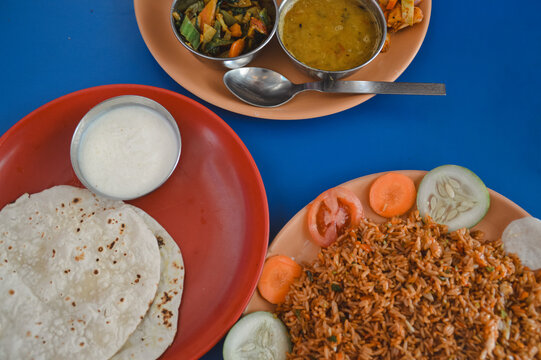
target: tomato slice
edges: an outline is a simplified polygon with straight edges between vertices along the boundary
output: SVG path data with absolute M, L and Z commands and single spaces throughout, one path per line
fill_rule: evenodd
M 315 243 L 322 247 L 327 247 L 337 240 L 338 237 L 344 233 L 348 228 L 359 224 L 364 214 L 362 205 L 358 197 L 349 189 L 342 187 L 336 187 L 328 190 L 319 195 L 310 205 L 308 212 L 308 227 L 311 235 Z

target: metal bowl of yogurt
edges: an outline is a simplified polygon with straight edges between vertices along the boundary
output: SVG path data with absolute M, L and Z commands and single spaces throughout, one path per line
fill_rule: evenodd
M 134 95 L 125 95 L 108 99 L 98 104 L 85 114 L 79 123 L 72 138 L 70 152 L 71 162 L 75 173 L 83 185 L 96 194 L 114 199 L 125 200 L 133 199 L 146 195 L 159 187 L 170 177 L 178 163 L 181 151 L 181 138 L 178 126 L 172 115 L 160 104 L 148 98 Z

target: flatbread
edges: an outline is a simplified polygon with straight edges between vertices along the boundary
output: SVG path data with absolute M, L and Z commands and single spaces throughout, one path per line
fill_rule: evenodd
M 129 359 L 134 360 L 144 360 L 157 359 L 170 345 L 173 341 L 177 330 L 178 314 L 182 296 L 185 270 L 181 251 L 173 239 L 158 222 L 139 208 L 130 207 L 140 216 L 154 234 L 159 245 L 161 260 L 161 277 L 156 296 L 152 305 L 141 323 L 122 348 L 111 360 L 119 360 Z
M 119 350 L 142 320 L 155 296 L 160 276 L 160 255 L 155 236 L 133 209 L 122 202 L 98 198 L 87 190 L 66 186 L 57 186 L 37 194 L 21 196 L 15 203 L 6 206 L 0 212 L 0 359 L 108 359 Z

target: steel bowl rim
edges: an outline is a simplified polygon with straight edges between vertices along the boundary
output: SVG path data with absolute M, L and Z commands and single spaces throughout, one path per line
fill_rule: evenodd
M 275 16 L 274 23 L 271 31 L 267 37 L 259 46 L 247 53 L 231 58 L 225 58 L 213 57 L 200 53 L 189 46 L 185 43 L 181 36 L 178 32 L 175 26 L 172 14 L 175 8 L 176 3 L 181 0 L 173 0 L 172 3 L 169 16 L 172 29 L 177 39 L 182 45 L 186 49 L 191 53 L 199 57 L 212 61 L 220 62 L 231 61 L 247 58 L 256 54 L 260 51 L 271 41 L 275 34 L 277 30 L 279 9 L 276 0 L 270 0 L 274 6 Z
M 168 110 L 162 105 L 156 101 L 146 97 L 138 95 L 120 95 L 106 99 L 95 105 L 89 110 L 85 114 L 79 122 L 72 136 L 70 147 L 70 158 L 73 169 L 78 179 L 87 189 L 96 194 L 104 197 L 116 200 L 130 200 L 142 197 L 154 191 L 163 185 L 170 177 L 175 170 L 179 162 L 182 149 L 182 137 L 177 122 Z M 121 197 L 106 193 L 97 189 L 88 182 L 79 165 L 79 160 L 78 156 L 80 144 L 83 136 L 88 127 L 105 111 L 126 105 L 139 105 L 156 111 L 165 118 L 170 125 L 175 135 L 178 146 L 176 152 L 176 158 L 170 170 L 161 182 L 151 189 L 139 195 L 131 197 Z

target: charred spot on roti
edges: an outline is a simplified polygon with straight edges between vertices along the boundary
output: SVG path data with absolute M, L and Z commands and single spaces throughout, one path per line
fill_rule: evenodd
M 15 293 L 16 292 L 12 289 L 10 289 L 9 292 L 10 295 L 14 295 Z
M 77 227 L 76 232 L 80 232 L 80 230 L 82 229 L 78 228 Z
M 76 307 L 76 303 L 74 302 L 73 302 L 70 304 L 74 307 Z
M 103 251 L 103 247 L 101 245 L 98 249 L 99 252 L 102 252 Z
M 161 311 L 163 318 L 163 325 L 169 328 L 170 327 L 172 326 L 171 322 L 169 321 L 173 316 L 172 310 L 171 312 L 170 310 L 164 308 Z
M 52 249 L 52 257 L 54 258 L 56 253 L 55 249 Z
M 67 269 L 63 271 L 65 272 L 63 273 L 68 274 L 71 270 L 70 269 Z
M 96 269 L 93 271 L 94 275 L 98 275 L 99 274 L 99 270 Z M 99 260 L 98 258 L 97 260 Z
M 164 245 L 164 240 L 161 236 L 157 235 L 159 236 L 156 236 L 156 239 L 158 243 L 159 248 L 162 248 Z
M 29 331 L 27 331 L 26 335 L 27 337 L 31 337 L 31 332 Z
M 172 297 L 168 295 L 168 294 L 165 290 L 161 298 L 161 302 L 162 303 L 158 304 L 158 307 L 162 306 L 166 304 L 170 301 L 171 301 Z
M 82 200 L 79 198 L 74 198 L 72 201 L 72 203 L 76 204 L 77 203 Z
M 111 224 L 112 223 L 112 219 L 110 217 L 107 221 L 108 224 Z
M 82 348 L 84 346 L 84 342 L 82 342 L 79 344 Z

